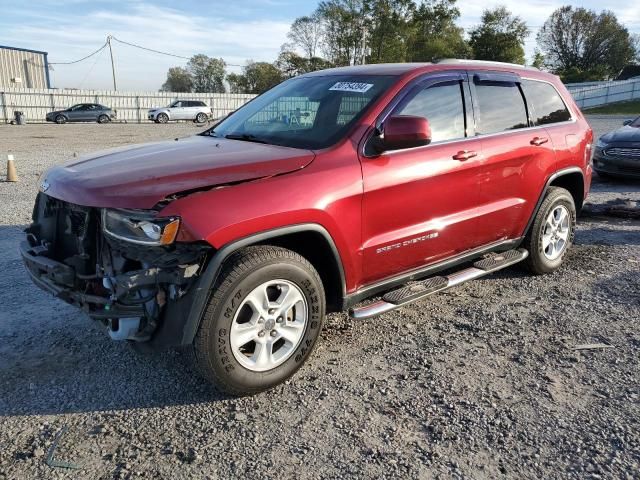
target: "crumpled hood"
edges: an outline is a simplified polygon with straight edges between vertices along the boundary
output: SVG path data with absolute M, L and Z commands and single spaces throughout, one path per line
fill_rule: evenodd
M 625 126 L 620 128 L 601 137 L 604 142 L 609 143 L 617 143 L 619 142 L 624 143 L 629 142 L 638 143 L 638 146 L 640 146 L 640 128 L 628 126 Z
M 315 158 L 313 151 L 204 136 L 193 136 L 187 138 L 118 148 L 84 156 L 62 165 L 51 168 L 42 178 L 40 189 L 53 197 L 80 205 L 99 207 L 132 208 L 151 208 L 166 197 L 174 193 L 255 179 L 287 173 L 303 168 Z

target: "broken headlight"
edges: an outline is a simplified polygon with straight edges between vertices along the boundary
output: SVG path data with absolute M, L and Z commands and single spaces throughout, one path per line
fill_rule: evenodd
M 180 217 L 157 217 L 155 212 L 147 211 L 116 209 L 102 209 L 102 226 L 103 230 L 106 234 L 116 238 L 138 244 L 154 246 L 161 245 L 168 245 L 174 242 L 178 232 L 180 224 Z

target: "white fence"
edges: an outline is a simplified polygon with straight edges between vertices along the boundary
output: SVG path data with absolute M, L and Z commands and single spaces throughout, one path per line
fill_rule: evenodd
M 237 109 L 256 95 L 244 94 L 179 93 L 165 92 L 129 92 L 86 90 L 69 90 L 16 88 L 0 90 L 0 123 L 5 123 L 14 119 L 14 111 L 23 111 L 28 123 L 45 122 L 45 116 L 48 112 L 64 109 L 79 103 L 96 103 L 108 106 L 117 111 L 117 120 L 138 123 L 147 122 L 147 110 L 153 107 L 169 105 L 173 101 L 179 98 L 201 100 L 207 103 L 213 109 L 213 118 L 217 118 Z
M 212 109 L 214 118 L 220 117 L 236 109 L 254 97 L 256 95 L 244 94 L 178 93 L 166 92 L 128 92 L 85 90 L 68 90 L 16 88 L 0 91 L 0 124 L 14 119 L 14 111 L 23 111 L 28 123 L 44 122 L 46 113 L 63 109 L 78 103 L 98 103 L 108 106 L 117 111 L 117 120 L 138 123 L 147 122 L 147 110 L 153 107 L 165 106 L 178 98 L 204 100 Z M 575 84 L 570 84 L 570 91 L 579 107 L 584 109 L 619 102 L 640 99 L 640 77 L 624 81 L 600 82 L 586 83 L 582 86 Z
M 583 109 L 614 103 L 640 99 L 640 78 L 636 77 L 628 80 L 607 82 L 595 84 L 589 83 L 582 87 L 575 84 L 571 85 L 570 92 L 579 107 Z

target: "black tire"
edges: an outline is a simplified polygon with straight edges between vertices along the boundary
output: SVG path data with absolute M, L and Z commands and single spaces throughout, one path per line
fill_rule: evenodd
M 553 272 L 560 267 L 570 246 L 572 245 L 575 233 L 576 217 L 576 209 L 573 197 L 566 189 L 558 187 L 549 187 L 546 195 L 537 213 L 529 232 L 525 238 L 523 246 L 528 250 L 529 254 L 526 260 L 526 264 L 529 270 L 535 274 L 544 274 Z M 568 213 L 568 235 L 563 247 L 559 252 L 557 258 L 549 258 L 545 253 L 545 249 L 543 245 L 543 236 L 548 228 L 547 221 L 552 212 L 556 211 L 560 207 L 564 207 Z
M 63 115 L 62 116 L 61 114 L 56 116 L 55 121 L 58 124 L 63 124 L 67 122 L 67 118 Z
M 270 246 L 252 246 L 232 254 L 224 264 L 221 274 L 213 290 L 193 344 L 192 357 L 200 373 L 220 391 L 233 395 L 244 395 L 257 393 L 271 388 L 283 382 L 293 375 L 310 355 L 320 334 L 325 313 L 325 296 L 322 282 L 316 270 L 306 259 L 294 252 L 283 248 Z M 231 343 L 231 327 L 244 300 L 256 287 L 274 279 L 283 279 L 297 286 L 305 299 L 307 307 L 304 332 L 292 353 L 284 362 L 269 370 L 263 371 L 254 371 L 242 365 L 234 355 Z
M 201 112 L 202 113 L 198 113 L 195 119 L 196 124 L 197 123 L 202 123 L 200 124 L 206 123 L 208 119 L 207 115 Z
M 167 123 L 169 119 L 168 115 L 164 113 L 161 113 L 157 115 L 156 120 L 157 123 L 165 124 Z
M 102 124 L 110 122 L 110 119 L 108 115 L 103 115 L 105 114 L 98 116 L 97 122 L 100 124 Z

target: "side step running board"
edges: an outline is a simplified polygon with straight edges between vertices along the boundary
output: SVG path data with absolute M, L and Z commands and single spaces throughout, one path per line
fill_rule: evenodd
M 447 276 L 440 276 L 432 277 L 420 282 L 415 282 L 385 294 L 381 300 L 362 307 L 350 309 L 349 316 L 359 319 L 366 319 L 395 309 L 433 294 L 502 269 L 524 260 L 529 255 L 525 249 L 517 249 L 486 257 L 475 262 L 472 267 L 451 274 Z

